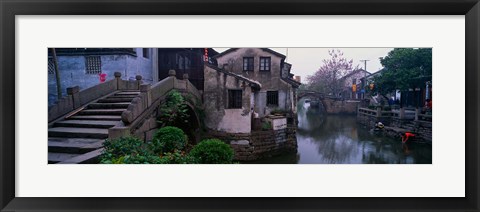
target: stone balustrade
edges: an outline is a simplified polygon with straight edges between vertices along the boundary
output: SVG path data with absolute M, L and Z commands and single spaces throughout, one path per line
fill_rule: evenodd
M 85 105 L 101 97 L 118 90 L 138 90 L 141 83 L 141 76 L 137 76 L 136 80 L 125 80 L 121 79 L 121 72 L 114 72 L 115 79 L 110 80 L 92 87 L 82 90 L 77 86 L 67 88 L 67 95 L 58 100 L 54 105 L 49 108 L 48 115 L 48 123 L 62 117 L 81 108 Z

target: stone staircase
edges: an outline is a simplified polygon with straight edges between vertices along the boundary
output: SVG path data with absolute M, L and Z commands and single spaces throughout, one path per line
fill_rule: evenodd
M 133 99 L 141 93 L 137 90 L 124 90 L 107 95 L 86 106 L 82 109 L 73 114 L 68 115 L 63 119 L 52 124 L 48 131 L 48 163 L 95 163 L 102 151 L 103 142 L 108 136 L 108 129 L 117 125 L 121 124 L 121 115 L 128 107 Z

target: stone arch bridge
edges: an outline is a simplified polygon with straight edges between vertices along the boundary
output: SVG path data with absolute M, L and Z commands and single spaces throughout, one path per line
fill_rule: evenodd
M 103 150 L 103 142 L 108 139 L 131 135 L 138 137 L 144 140 L 150 140 L 159 125 L 156 118 L 161 114 L 159 108 L 168 93 L 173 90 L 177 90 L 184 96 L 189 107 L 190 118 L 189 122 L 194 123 L 195 127 L 200 128 L 201 123 L 197 112 L 203 108 L 201 93 L 188 81 L 188 75 L 184 75 L 183 79 L 176 79 L 174 70 L 170 70 L 168 77 L 152 85 L 142 83 L 142 77 L 138 75 L 134 81 L 122 80 L 119 72 L 115 73 L 115 79 L 100 84 L 80 91 L 78 86 L 67 88 L 67 95 L 50 107 L 48 114 L 48 159 L 49 163 L 95 163 Z

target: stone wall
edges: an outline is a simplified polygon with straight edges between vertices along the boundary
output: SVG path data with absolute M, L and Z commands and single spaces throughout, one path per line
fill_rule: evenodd
M 366 126 L 370 128 L 374 128 L 376 123 L 378 122 L 382 122 L 385 125 L 390 125 L 391 119 L 392 118 L 386 117 L 377 117 L 369 115 L 357 114 L 357 122 Z
M 231 133 L 247 133 L 251 131 L 251 102 L 252 88 L 248 86 L 247 87 L 245 82 L 234 77 L 218 71 L 206 66 L 205 69 L 205 81 L 203 97 L 205 112 L 205 124 L 208 129 L 219 131 L 223 131 Z M 242 90 L 242 108 L 228 108 L 228 90 Z
M 392 137 L 399 137 L 399 133 L 411 132 L 417 135 L 421 139 L 428 142 L 432 142 L 432 123 L 424 121 L 417 121 L 401 119 L 393 117 L 377 117 L 373 115 L 366 115 L 358 112 L 357 117 L 357 122 L 370 128 L 374 128 L 376 123 L 380 121 L 386 126 L 385 130 L 385 134 Z
M 275 156 L 284 153 L 296 152 L 297 150 L 296 132 L 295 128 L 289 127 L 289 128 L 278 130 L 260 131 L 256 131 L 249 133 L 239 134 L 235 134 L 220 132 L 208 132 L 208 138 L 217 138 L 229 144 L 235 150 L 235 160 L 244 161 L 250 161 Z
M 396 118 L 392 118 L 392 120 L 390 126 L 405 129 L 405 130 L 413 133 L 418 135 L 419 136 L 423 139 L 430 142 L 432 141 L 432 124 L 431 122 L 421 121 L 403 120 Z
M 340 99 L 324 98 L 322 101 L 324 107 L 327 114 L 356 114 L 357 110 L 357 108 L 360 103 L 359 101 L 346 100 Z

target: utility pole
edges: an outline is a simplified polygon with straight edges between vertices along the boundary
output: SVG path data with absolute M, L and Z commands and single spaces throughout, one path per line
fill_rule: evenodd
M 367 61 L 370 61 L 368 60 L 361 60 L 359 61 L 364 62 L 364 70 L 365 70 L 364 74 L 364 78 L 362 87 L 364 92 L 362 93 L 363 97 L 364 98 L 365 98 L 365 94 L 366 90 L 365 87 L 367 83 L 367 77 L 366 79 L 367 73 Z

